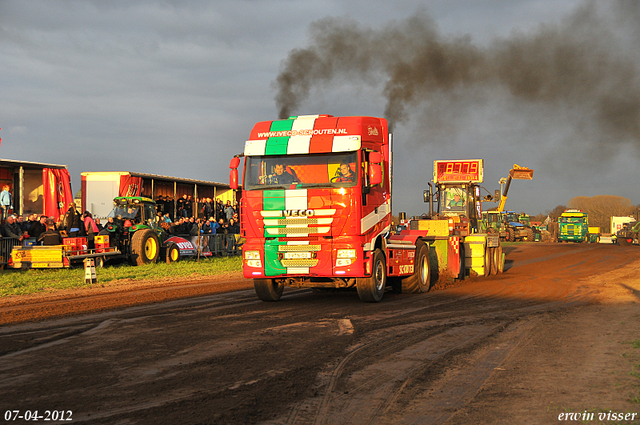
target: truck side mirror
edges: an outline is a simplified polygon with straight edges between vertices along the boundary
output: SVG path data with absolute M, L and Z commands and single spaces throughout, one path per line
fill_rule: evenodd
M 500 199 L 500 191 L 496 189 L 494 192 L 494 199 L 497 201 L 501 200 Z
M 431 194 L 430 190 L 424 190 L 423 193 L 423 198 L 425 203 L 430 202 L 431 198 Z
M 382 162 L 382 155 L 378 152 L 371 152 L 369 155 L 369 183 L 372 187 L 381 183 L 382 183 L 382 168 L 380 163 Z
M 229 167 L 230 167 L 230 185 L 231 189 L 236 190 L 238 189 L 238 171 L 237 169 L 241 160 L 237 157 L 235 157 L 231 159 Z

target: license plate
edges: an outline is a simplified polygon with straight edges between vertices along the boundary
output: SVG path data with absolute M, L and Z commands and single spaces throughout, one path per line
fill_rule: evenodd
M 311 253 L 309 252 L 286 252 L 288 253 L 284 253 L 284 259 L 311 259 Z

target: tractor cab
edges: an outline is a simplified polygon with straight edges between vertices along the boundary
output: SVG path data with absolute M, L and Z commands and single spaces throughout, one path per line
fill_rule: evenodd
M 108 230 L 112 231 L 116 231 L 120 228 L 126 231 L 135 231 L 144 228 L 156 228 L 155 217 L 156 205 L 154 201 L 148 198 L 142 197 L 116 197 L 114 200 L 114 206 L 112 210 L 107 216 L 107 218 L 113 218 L 113 225 L 108 225 Z

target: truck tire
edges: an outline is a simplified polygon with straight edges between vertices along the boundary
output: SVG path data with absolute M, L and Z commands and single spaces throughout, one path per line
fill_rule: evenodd
M 158 258 L 160 250 L 159 240 L 157 235 L 152 229 L 146 229 L 135 232 L 131 241 L 131 260 L 134 265 L 142 265 L 156 262 Z
M 167 264 L 168 264 L 180 261 L 180 251 L 176 243 L 171 242 L 166 248 L 166 250 L 165 259 Z
M 511 228 L 510 227 L 507 231 L 506 241 L 510 242 L 514 242 L 516 239 L 515 234 L 515 230 Z
M 385 257 L 380 249 L 376 249 L 373 254 L 373 260 L 372 273 L 370 277 L 357 278 L 356 281 L 357 292 L 361 301 L 366 302 L 378 302 L 382 299 L 385 289 L 387 278 Z
M 260 300 L 268 302 L 272 302 L 277 301 L 280 299 L 284 289 L 284 284 L 273 279 L 266 278 L 264 279 L 254 279 L 254 287 L 257 295 Z
M 423 241 L 417 241 L 416 246 L 416 250 L 414 262 L 414 273 L 411 275 L 402 279 L 401 287 L 403 293 L 421 293 L 428 292 L 431 286 L 430 283 L 430 259 L 428 246 Z

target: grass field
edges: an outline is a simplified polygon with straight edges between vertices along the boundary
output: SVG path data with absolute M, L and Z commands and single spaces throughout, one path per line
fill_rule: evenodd
M 114 265 L 96 269 L 98 283 L 85 283 L 85 273 L 83 267 L 78 267 L 70 269 L 6 270 L 0 272 L 0 297 L 31 294 L 46 291 L 53 291 L 61 289 L 71 289 L 85 287 L 97 286 L 122 280 L 135 281 L 156 281 L 164 279 L 181 279 L 198 278 L 242 270 L 242 260 L 240 256 L 193 260 L 186 260 L 171 264 L 159 263 L 135 267 L 127 264 Z

